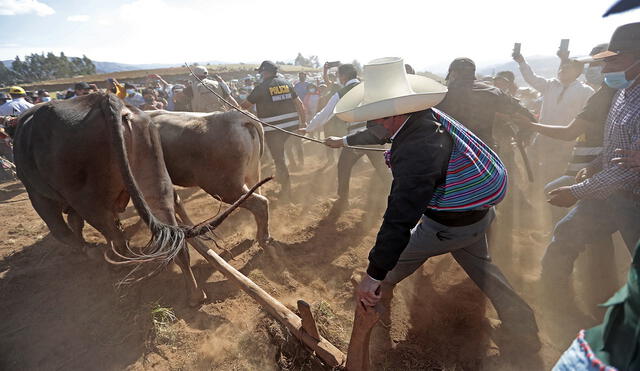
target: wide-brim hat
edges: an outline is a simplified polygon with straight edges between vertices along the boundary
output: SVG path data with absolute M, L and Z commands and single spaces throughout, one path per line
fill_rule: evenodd
M 373 60 L 363 67 L 363 82 L 353 88 L 341 98 L 334 109 L 334 113 L 342 120 L 349 122 L 356 122 L 365 121 L 420 111 L 435 106 L 443 100 L 447 92 L 447 87 L 427 77 L 407 74 L 404 65 L 403 58 L 388 57 Z

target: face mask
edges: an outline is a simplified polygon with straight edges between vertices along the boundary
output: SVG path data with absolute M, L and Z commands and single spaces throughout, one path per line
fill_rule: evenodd
M 51 101 L 51 98 L 49 97 L 43 97 L 39 100 L 41 100 L 41 102 L 47 102 Z
M 584 72 L 585 78 L 587 82 L 591 85 L 598 86 L 602 84 L 604 78 L 602 74 L 602 71 L 603 67 L 601 66 L 589 66 Z
M 127 95 L 133 95 L 135 94 L 135 90 L 133 89 L 127 89 L 126 91 Z
M 309 93 L 314 93 L 317 91 L 314 89 L 309 89 Z
M 154 102 L 154 99 L 151 97 L 147 97 L 146 99 L 145 97 L 145 102 L 148 104 L 150 104 Z
M 636 81 L 637 77 L 632 80 L 626 80 L 626 72 L 632 68 L 640 62 L 640 61 L 636 61 L 636 62 L 623 71 L 614 72 L 606 73 L 604 75 L 604 82 L 610 87 L 614 89 L 624 89 L 632 85 Z

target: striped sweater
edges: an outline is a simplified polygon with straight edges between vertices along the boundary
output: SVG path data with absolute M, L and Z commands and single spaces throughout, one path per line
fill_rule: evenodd
M 505 197 L 507 188 L 507 170 L 497 155 L 473 133 L 442 111 L 432 108 L 434 115 L 444 130 L 450 134 L 453 140 L 453 147 L 444 183 L 436 187 L 433 196 L 428 205 L 429 209 L 441 211 L 464 211 L 490 207 L 496 205 Z

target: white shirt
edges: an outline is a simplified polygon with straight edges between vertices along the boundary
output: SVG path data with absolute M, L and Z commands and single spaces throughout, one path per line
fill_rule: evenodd
M 340 99 L 339 93 L 335 93 L 330 99 L 322 110 L 315 115 L 306 128 L 306 132 L 312 132 L 320 130 L 334 115 L 334 111 L 335 107 Z M 361 82 L 357 79 L 352 79 L 347 82 L 344 86 L 348 86 L 354 83 L 358 83 Z
M 595 92 L 592 88 L 577 80 L 566 87 L 556 78 L 552 79 L 547 79 L 540 76 L 536 75 L 528 64 L 525 62 L 520 65 L 520 70 L 525 81 L 531 86 L 542 94 L 542 104 L 539 123 L 548 125 L 559 126 L 565 126 L 572 122 L 575 117 L 582 111 L 588 99 Z
M 34 105 L 26 101 L 23 97 L 19 97 L 7 102 L 0 106 L 0 116 L 16 116 L 27 110 Z

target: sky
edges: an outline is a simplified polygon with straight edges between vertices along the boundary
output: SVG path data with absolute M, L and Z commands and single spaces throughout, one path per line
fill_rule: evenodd
M 502 0 L 394 1 L 326 0 L 310 2 L 302 0 L 180 0 L 0 0 L 0 59 L 4 60 L 27 54 L 52 51 L 57 54 L 62 51 L 69 56 L 86 55 L 93 60 L 126 63 L 177 63 L 214 60 L 229 62 L 257 63 L 266 58 L 275 61 L 292 61 L 299 51 L 304 55 L 319 55 L 320 61 L 335 60 L 349 62 L 356 59 L 363 63 L 375 58 L 390 56 L 402 57 L 419 70 L 442 72 L 453 58 L 464 56 L 474 59 L 479 67 L 509 61 L 514 42 L 521 42 L 523 56 L 554 55 L 562 38 L 569 38 L 572 56 L 586 55 L 595 44 L 608 41 L 616 27 L 623 24 L 640 21 L 640 9 L 602 19 L 603 14 L 615 0 L 538 0 L 534 1 Z

